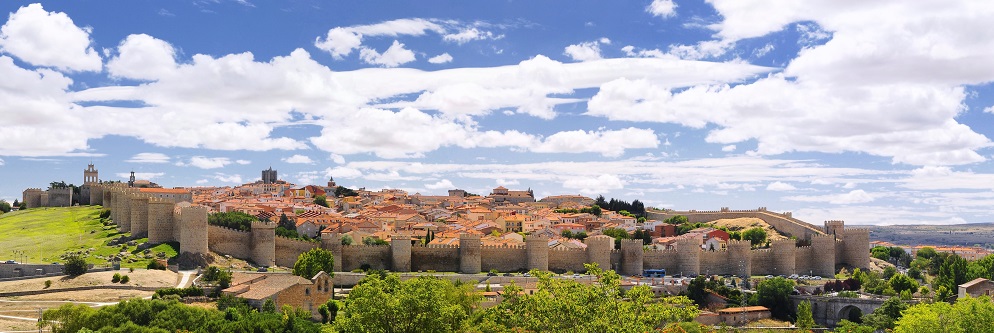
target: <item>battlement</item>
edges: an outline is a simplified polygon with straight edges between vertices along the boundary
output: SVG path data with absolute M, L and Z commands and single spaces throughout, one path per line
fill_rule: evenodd
M 503 244 L 499 245 L 482 245 L 481 248 L 486 249 L 525 249 L 528 247 L 525 245 L 514 245 Z
M 29 188 L 24 191 L 26 192 L 42 192 L 43 190 L 39 188 Z
M 554 248 L 550 249 L 550 252 L 585 252 L 588 250 L 585 248 Z
M 481 240 L 482 238 L 482 236 L 477 234 L 469 234 L 461 233 L 463 234 L 459 234 L 460 241 L 461 240 L 465 239 L 468 240 Z
M 420 244 L 416 244 L 412 246 L 418 248 L 429 248 L 448 249 L 459 249 L 460 247 L 459 245 L 447 244 L 427 244 L 427 245 L 418 243 Z
M 259 221 L 252 221 L 251 224 L 251 229 L 255 230 L 256 229 L 274 229 L 277 227 L 276 223 L 271 222 Z
M 352 250 L 352 249 L 361 251 L 365 249 L 390 249 L 390 245 L 375 245 L 359 244 L 357 245 L 346 245 L 342 246 L 344 250 L 345 249 L 349 249 Z
M 678 254 L 678 251 L 674 249 L 650 249 L 645 251 L 646 255 L 653 254 L 671 254 L 675 255 Z
M 871 231 L 870 229 L 860 228 L 846 228 L 844 229 L 846 233 L 865 233 L 869 234 Z
M 743 247 L 750 248 L 751 246 L 751 242 L 747 240 L 730 240 L 726 243 L 729 248 L 734 247 Z

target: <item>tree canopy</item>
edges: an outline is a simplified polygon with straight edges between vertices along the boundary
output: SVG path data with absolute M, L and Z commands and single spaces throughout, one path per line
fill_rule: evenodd
M 293 274 L 299 276 L 310 279 L 321 271 L 323 271 L 332 276 L 334 272 L 334 257 L 331 251 L 317 247 L 300 254 L 293 267 Z
M 788 297 L 794 290 L 795 283 L 791 280 L 779 277 L 770 279 L 766 279 L 760 282 L 757 287 L 757 294 L 758 304 L 766 307 L 770 309 L 773 316 L 778 319 L 789 320 L 792 316 L 792 311 Z
M 251 222 L 260 220 L 256 217 L 242 212 L 233 211 L 235 212 L 223 212 L 213 213 L 208 215 L 208 224 L 244 231 L 251 231 Z
M 748 229 L 741 233 L 742 240 L 749 240 L 753 246 L 758 246 L 764 244 L 767 240 L 767 233 L 764 229 L 759 227 Z
M 472 312 L 479 302 L 480 297 L 469 284 L 457 285 L 450 281 L 434 277 L 423 276 L 403 281 L 395 274 L 382 275 L 378 274 L 370 274 L 354 287 L 345 301 L 344 308 L 336 315 L 335 328 L 341 332 L 452 332 L 461 330 Z

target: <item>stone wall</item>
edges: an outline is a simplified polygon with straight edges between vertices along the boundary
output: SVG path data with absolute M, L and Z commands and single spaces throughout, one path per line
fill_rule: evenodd
M 253 221 L 251 224 L 251 242 L 250 246 L 251 252 L 251 260 L 257 265 L 265 267 L 275 266 L 276 262 L 276 249 L 275 232 L 276 224 L 271 222 Z
M 842 247 L 836 249 L 841 251 L 840 264 L 847 264 L 854 267 L 858 267 L 864 269 L 868 267 L 870 262 L 869 241 L 870 230 L 866 229 L 845 229 L 842 239 Z
M 148 242 L 154 244 L 162 243 L 172 241 L 179 241 L 173 235 L 174 224 L 173 215 L 173 204 L 155 199 L 151 199 L 148 204 L 148 210 L 147 214 L 148 224 Z
M 209 225 L 207 229 L 208 238 L 210 239 L 209 246 L 210 250 L 219 254 L 232 256 L 237 258 L 246 259 L 250 258 L 251 254 L 249 247 L 251 240 L 251 233 L 212 225 Z
M 764 206 L 756 210 L 731 210 L 724 208 L 718 211 L 698 211 L 694 210 L 686 211 L 647 211 L 648 218 L 661 221 L 674 216 L 681 215 L 686 216 L 691 223 L 708 222 L 720 219 L 749 218 L 758 218 L 769 224 L 775 228 L 780 232 L 789 236 L 794 236 L 800 239 L 807 239 L 813 235 L 825 234 L 823 229 L 806 222 L 793 218 L 790 212 L 782 213 L 778 213 L 767 211 Z
M 577 273 L 581 273 L 587 271 L 583 264 L 588 262 L 587 257 L 587 249 L 579 248 L 573 248 L 569 249 L 550 249 L 548 253 L 548 269 L 553 272 L 560 273 L 564 273 L 570 271 Z
M 180 253 L 208 253 L 209 245 L 208 239 L 209 235 L 204 230 L 208 229 L 207 215 L 208 207 L 198 206 L 190 206 L 181 208 L 180 221 L 180 226 L 181 230 L 180 239 Z
M 488 271 L 494 269 L 501 272 L 528 271 L 528 263 L 525 246 L 481 246 L 481 271 Z
M 71 188 L 52 188 L 47 191 L 48 195 L 48 204 L 44 206 L 53 207 L 68 207 L 72 206 L 73 192 Z
M 390 245 L 352 245 L 342 247 L 342 271 L 348 271 L 355 270 L 367 265 L 372 269 L 389 269 L 388 264 L 391 262 Z
M 40 189 L 36 188 L 30 188 L 22 191 L 22 202 L 24 202 L 27 208 L 34 208 L 41 207 L 41 194 L 44 192 Z
M 431 270 L 441 272 L 462 272 L 461 266 L 460 246 L 450 245 L 416 245 L 412 247 L 411 271 L 426 271 Z M 479 272 L 479 262 L 477 262 L 477 267 L 476 272 Z
M 275 262 L 277 266 L 288 267 L 293 267 L 300 254 L 304 253 L 312 249 L 320 246 L 320 243 L 292 239 L 276 236 L 275 239 Z
M 131 224 L 131 230 L 132 236 L 139 238 L 146 237 L 148 233 L 148 207 L 149 197 L 138 195 L 131 198 L 130 202 Z
M 649 250 L 644 252 L 644 262 L 643 269 L 663 269 L 667 270 L 668 274 L 674 274 L 679 273 L 679 264 L 677 260 L 678 254 L 676 250 Z

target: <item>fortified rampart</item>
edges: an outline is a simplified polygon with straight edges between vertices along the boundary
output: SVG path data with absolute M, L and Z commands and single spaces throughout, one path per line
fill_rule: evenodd
M 678 240 L 674 250 L 646 250 L 640 240 L 621 240 L 621 250 L 614 249 L 614 239 L 603 235 L 592 236 L 585 241 L 587 247 L 579 249 L 549 249 L 549 239 L 537 236 L 527 237 L 523 245 L 483 246 L 479 235 L 460 235 L 460 245 L 436 246 L 414 245 L 411 239 L 398 237 L 389 246 L 341 245 L 341 236 L 337 234 L 324 234 L 320 243 L 295 240 L 275 236 L 275 223 L 254 222 L 248 232 L 207 225 L 208 208 L 184 202 L 176 203 L 150 197 L 122 184 L 91 184 L 95 198 L 111 208 L 111 216 L 121 231 L 139 235 L 147 234 L 151 243 L 175 241 L 180 242 L 180 252 L 203 253 L 210 251 L 252 261 L 261 266 L 292 266 L 300 254 L 316 247 L 328 248 L 335 256 L 335 270 L 348 271 L 360 268 L 385 269 L 395 271 L 456 271 L 466 273 L 476 273 L 494 270 L 503 272 L 536 269 L 560 272 L 585 270 L 584 263 L 597 263 L 603 268 L 615 270 L 627 275 L 639 275 L 645 269 L 666 269 L 669 273 L 695 274 L 774 275 L 805 274 L 832 276 L 839 265 L 866 268 L 869 264 L 869 231 L 865 229 L 845 229 L 843 221 L 827 221 L 823 230 L 792 218 L 789 213 L 772 213 L 763 208 L 753 211 L 650 212 L 655 220 L 675 215 L 686 215 L 693 223 L 725 218 L 748 217 L 760 218 L 786 233 L 808 240 L 810 245 L 798 246 L 796 240 L 774 241 L 768 249 L 752 249 L 747 241 L 730 240 L 724 250 L 708 251 L 701 249 L 699 240 L 688 239 Z M 28 189 L 23 192 L 27 205 L 43 204 L 46 193 L 38 189 Z
M 825 234 L 823 229 L 809 223 L 793 218 L 791 212 L 778 213 L 769 211 L 764 207 L 760 207 L 755 210 L 731 210 L 727 207 L 723 207 L 717 211 L 700 211 L 696 210 L 682 211 L 660 211 L 656 210 L 652 211 L 647 211 L 648 218 L 661 221 L 679 215 L 686 216 L 691 223 L 708 222 L 723 219 L 748 218 L 755 218 L 760 219 L 774 227 L 776 230 L 789 236 L 794 236 L 799 239 L 808 239 L 813 235 Z

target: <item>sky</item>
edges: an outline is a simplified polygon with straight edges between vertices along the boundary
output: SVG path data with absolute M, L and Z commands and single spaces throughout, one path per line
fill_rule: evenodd
M 16 200 L 24 189 L 59 181 L 80 184 L 87 163 L 96 164 L 102 180 L 125 180 L 130 172 L 164 186 L 230 186 L 258 180 L 262 169 L 277 169 L 280 178 L 300 185 L 325 184 L 330 176 L 340 185 L 368 189 L 397 188 L 428 195 L 456 188 L 486 195 L 496 186 L 534 190 L 537 196 L 576 194 L 643 201 L 647 206 L 680 210 L 755 209 L 790 212 L 806 221 L 844 220 L 849 224 L 950 224 L 994 221 L 994 86 L 994 2 L 984 0 L 852 1 L 736 0 L 568 1 L 431 1 L 405 2 L 288 0 L 85 1 L 2 1 L 0 9 L 0 199 Z

